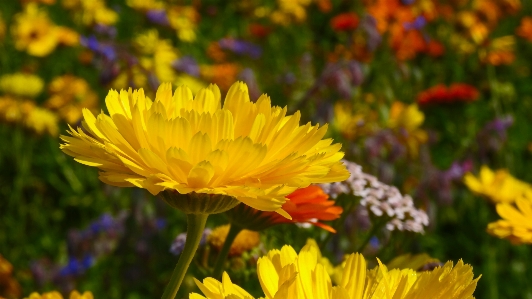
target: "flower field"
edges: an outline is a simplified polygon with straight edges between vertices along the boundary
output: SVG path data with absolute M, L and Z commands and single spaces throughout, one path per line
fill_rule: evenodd
M 446 298 L 532 299 L 532 157 L 532 2 L 523 0 L 244 0 L 240 1 L 186 0 L 0 0 L 0 282 L 0 299 L 141 299 L 145 298 L 236 299 L 383 299 Z

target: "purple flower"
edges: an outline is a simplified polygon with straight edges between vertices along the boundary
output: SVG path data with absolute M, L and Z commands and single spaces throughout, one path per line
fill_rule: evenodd
M 185 245 L 187 234 L 185 233 L 180 233 L 182 234 L 177 235 L 175 239 L 173 241 L 170 247 L 170 252 L 175 255 L 179 255 L 183 250 Z M 208 228 L 206 228 L 203 232 L 202 237 L 200 241 L 200 246 L 206 245 L 207 237 L 211 234 L 212 230 Z
M 163 9 L 151 9 L 153 10 L 149 10 L 146 12 L 146 16 L 150 22 L 160 25 L 164 26 L 168 26 L 169 24 L 169 20 L 166 11 Z
M 218 41 L 220 48 L 231 51 L 238 55 L 246 55 L 254 59 L 259 58 L 262 54 L 262 48 L 259 46 L 252 43 L 232 38 L 224 38 Z
M 416 0 L 401 0 L 402 4 L 405 5 L 409 5 L 413 4 Z
M 418 30 L 422 29 L 426 24 L 427 22 L 425 18 L 425 17 L 420 15 L 412 22 L 405 22 L 403 25 L 404 28 L 408 30 L 414 30 L 412 29 Z
M 377 23 L 376 19 L 372 16 L 368 14 L 366 14 L 362 19 L 360 26 L 366 32 L 367 36 L 367 41 L 366 47 L 367 45 L 368 50 L 372 52 L 375 51 L 382 41 L 382 37 L 377 28 Z
M 190 56 L 183 56 L 183 57 L 173 62 L 172 65 L 175 69 L 179 71 L 184 72 L 192 76 L 199 77 L 200 73 L 200 69 L 199 66 L 194 58 Z

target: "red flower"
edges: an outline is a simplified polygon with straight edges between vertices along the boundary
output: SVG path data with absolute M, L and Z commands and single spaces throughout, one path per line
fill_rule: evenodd
M 350 31 L 356 29 L 358 25 L 359 21 L 359 20 L 356 14 L 351 12 L 340 14 L 331 19 L 331 27 L 336 31 Z
M 271 30 L 272 29 L 268 27 L 257 23 L 252 23 L 254 24 L 250 24 L 248 28 L 250 33 L 254 36 L 259 38 L 263 38 L 270 34 Z
M 417 98 L 417 102 L 420 104 L 438 103 L 463 102 L 469 102 L 477 100 L 479 94 L 478 90 L 474 87 L 470 85 L 462 83 L 455 83 L 448 87 L 444 86 L 446 85 L 440 84 L 432 87 L 420 93 Z

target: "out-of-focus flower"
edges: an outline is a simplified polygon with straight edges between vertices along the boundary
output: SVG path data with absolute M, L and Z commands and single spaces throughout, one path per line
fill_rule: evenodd
M 23 298 L 26 299 L 63 299 L 63 297 L 60 292 L 55 291 L 51 291 L 53 292 L 49 292 L 40 294 L 36 292 L 31 293 L 29 297 Z M 88 291 L 87 291 L 82 294 L 81 294 L 77 291 L 72 291 L 70 294 L 69 299 L 93 299 L 94 297 L 92 293 Z
M 243 254 L 243 253 L 252 249 L 259 245 L 260 241 L 260 236 L 259 232 L 242 229 L 238 234 L 234 240 L 229 251 L 229 256 L 239 256 Z M 207 239 L 210 245 L 219 250 L 223 247 L 224 243 L 229 231 L 230 225 L 223 225 L 213 229 Z
M 259 98 L 261 94 L 261 92 L 256 78 L 255 73 L 251 68 L 245 68 L 238 74 L 237 79 L 240 81 L 242 81 L 247 84 L 249 89 L 251 99 L 252 98 Z
M 355 13 L 351 12 L 346 12 L 348 13 L 344 13 L 337 15 L 331 19 L 331 26 L 334 31 L 351 31 L 356 29 L 359 23 L 359 19 L 357 15 Z
M 126 4 L 130 7 L 137 10 L 145 11 L 157 9 L 163 9 L 165 5 L 164 2 L 157 0 L 126 0 Z
M 172 6 L 167 9 L 167 18 L 171 27 L 176 30 L 179 39 L 185 42 L 192 42 L 196 40 L 196 24 L 199 18 L 198 14 L 193 6 Z
M 529 41 L 530 42 L 532 42 L 532 17 L 523 17 L 521 20 L 520 26 L 516 29 L 516 34 L 521 37 Z
M 255 44 L 245 41 L 232 38 L 224 38 L 220 40 L 219 39 L 218 43 L 221 49 L 230 51 L 238 55 L 246 55 L 250 57 L 256 59 L 261 57 L 262 51 L 261 47 Z
M 257 23 L 253 23 L 249 25 L 248 29 L 251 35 L 258 38 L 264 38 L 270 34 L 271 30 L 272 29 L 268 27 Z
M 353 140 L 357 137 L 365 134 L 368 130 L 367 122 L 365 120 L 365 114 L 353 114 L 352 104 L 345 102 L 337 102 L 334 106 L 334 117 L 331 123 L 332 127 L 337 131 L 341 133 L 343 137 L 349 140 Z
M 101 113 L 97 118 L 87 109 L 83 110 L 84 117 L 83 128 L 68 130 L 72 137 L 62 136 L 64 143 L 60 147 L 65 153 L 76 158 L 78 162 L 101 169 L 99 180 L 113 186 L 143 188 L 156 195 L 163 191 L 173 194 L 213 194 L 233 197 L 256 209 L 267 211 L 275 211 L 289 217 L 281 208 L 290 193 L 309 184 L 340 181 L 350 176 L 341 161 L 340 143 L 332 145 L 332 139 L 320 140 L 326 132 L 326 127 L 299 125 L 300 112 L 286 117 L 286 108 L 272 107 L 270 99 L 264 94 L 254 103 L 250 101 L 247 86 L 238 81 L 229 89 L 222 109 L 220 90 L 214 84 L 200 91 L 193 100 L 191 90 L 184 86 L 178 87 L 172 96 L 172 87 L 168 83 L 160 86 L 153 102 L 144 96 L 143 90 L 117 92 L 111 89 L 105 101 L 111 117 Z
M 182 233 L 178 235 L 177 235 L 175 239 L 173 241 L 170 248 L 170 252 L 175 255 L 179 255 L 184 250 L 185 242 L 186 244 L 187 233 Z M 206 228 L 203 232 L 202 237 L 201 237 L 199 246 L 205 245 L 207 242 L 208 237 L 209 237 L 212 232 L 212 230 L 208 228 Z M 227 232 L 224 234 L 227 235 Z
M 237 76 L 240 71 L 240 67 L 236 64 L 232 63 L 221 63 L 223 64 L 208 65 L 204 65 L 200 66 L 200 73 L 204 80 L 208 82 L 212 82 L 217 85 L 223 90 L 228 90 L 232 83 L 236 80 Z
M 270 15 L 272 22 L 281 25 L 286 26 L 294 22 L 296 23 L 300 23 L 306 20 L 307 15 L 306 8 L 312 1 L 310 0 L 277 0 L 277 9 L 273 11 Z
M 404 299 L 425 298 L 445 299 L 449 298 L 456 299 L 460 298 L 471 299 L 479 278 L 473 279 L 472 267 L 460 261 L 453 267 L 453 262 L 448 262 L 443 266 L 430 271 L 418 273 L 411 269 L 396 269 L 390 270 L 379 261 L 379 266 L 372 270 L 367 270 L 366 261 L 361 254 L 355 253 L 348 256 L 339 274 L 338 284 L 333 286 L 331 279 L 320 259 L 319 248 L 311 243 L 303 247 L 298 255 L 290 245 L 285 245 L 279 250 L 271 250 L 257 261 L 257 273 L 261 287 L 266 299 L 289 298 L 309 298 L 332 299 L 343 298 L 347 299 L 378 298 L 400 298 Z M 224 272 L 222 283 L 210 277 L 205 279 L 202 283 L 197 280 L 195 282 L 206 297 L 194 293 L 190 294 L 189 299 L 213 299 L 220 298 L 253 299 L 253 297 L 243 289 L 231 282 L 229 276 Z
M 105 0 L 68 0 L 62 2 L 63 6 L 64 7 L 70 10 L 73 10 L 75 18 L 81 23 L 87 26 L 97 25 L 95 24 L 111 25 L 115 24 L 118 20 L 119 16 L 118 13 L 111 9 L 106 6 Z
M 388 126 L 398 133 L 399 140 L 407 146 L 408 151 L 412 157 L 417 157 L 419 150 L 419 146 L 427 141 L 428 137 L 426 131 L 420 128 L 424 120 L 424 114 L 418 108 L 417 104 L 406 105 L 401 102 L 397 101 L 392 104 L 389 115 Z
M 487 232 L 499 238 L 510 240 L 513 244 L 532 244 L 532 191 L 530 190 L 515 200 L 514 204 L 508 203 L 499 203 L 496 207 L 497 212 L 503 219 L 488 224 Z
M 502 149 L 507 139 L 508 131 L 510 127 L 514 124 L 514 118 L 510 115 L 506 115 L 504 116 L 495 118 L 495 119 L 487 123 L 477 134 L 476 138 L 481 156 L 486 157 L 490 154 L 498 152 Z
M 65 27 L 57 26 L 50 20 L 46 12 L 39 9 L 35 3 L 30 3 L 25 8 L 23 12 L 15 15 L 13 24 L 11 29 L 15 42 L 15 46 L 17 50 L 24 51 L 33 56 L 42 57 L 46 56 L 55 50 L 58 44 L 73 45 L 78 43 L 78 34 L 72 30 Z
M 36 132 L 37 134 L 41 135 L 46 133 L 52 136 L 57 136 L 59 128 L 58 127 L 58 116 L 53 112 L 47 109 L 37 107 L 32 108 L 24 120 L 24 125 L 29 128 Z
M 11 97 L 0 97 L 0 119 L 5 122 L 10 123 L 22 123 L 25 118 L 30 111 L 35 108 L 35 103 L 32 101 L 21 101 Z
M 0 77 L 0 88 L 4 93 L 16 96 L 22 97 L 33 98 L 40 94 L 43 88 L 44 84 L 43 80 L 39 76 L 31 74 L 19 73 L 4 75 Z
M 194 58 L 190 56 L 183 56 L 177 60 L 172 63 L 172 65 L 176 70 L 187 73 L 188 74 L 195 77 L 199 77 L 200 73 L 200 69 L 199 66 Z M 195 93 L 194 89 L 192 93 Z
M 515 36 L 505 36 L 498 38 L 494 39 L 489 43 L 488 47 L 479 51 L 479 56 L 482 62 L 497 66 L 500 65 L 507 65 L 512 63 L 515 59 Z
M 526 192 L 528 192 L 532 190 L 531 186 L 527 183 L 519 180 L 511 175 L 508 170 L 502 169 L 497 170 L 494 172 L 487 166 L 483 165 L 480 170 L 479 178 L 468 172 L 464 177 L 464 184 L 472 191 L 488 198 L 495 203 L 511 203 Z
M 479 95 L 478 90 L 474 86 L 463 83 L 454 83 L 448 88 L 442 84 L 437 85 L 419 93 L 417 97 L 417 101 L 420 105 L 425 104 L 437 104 L 457 102 L 471 102 L 477 100 Z
M 68 123 L 73 125 L 79 121 L 82 117 L 82 109 L 86 108 L 92 111 L 97 110 L 98 104 L 98 99 L 96 93 L 91 90 L 89 85 L 84 79 L 69 75 L 63 75 L 65 76 L 56 77 L 49 85 L 48 90 L 50 94 L 50 98 L 46 102 L 44 106 L 49 109 L 57 111 L 58 115 Z
M 13 268 L 12 264 L 1 255 L 0 256 L 0 297 L 4 296 L 8 298 L 20 298 L 22 291 L 21 287 L 17 280 L 13 276 Z
M 0 13 L 0 42 L 3 41 L 4 38 L 6 33 L 6 25 L 4 19 Z
M 409 195 L 403 196 L 396 187 L 384 184 L 375 177 L 362 172 L 362 167 L 350 161 L 342 160 L 351 174 L 347 180 L 335 183 L 321 185 L 325 192 L 335 199 L 341 194 L 350 194 L 362 198 L 360 204 L 368 209 L 376 217 L 389 217 L 386 228 L 391 231 L 396 230 L 405 231 L 403 230 L 419 233 L 424 233 L 424 226 L 428 226 L 429 220 L 427 214 L 422 210 L 415 208 L 412 198 Z
M 139 50 L 143 55 L 139 59 L 140 66 L 145 76 L 149 78 L 148 73 L 155 75 L 159 82 L 175 82 L 177 74 L 173 66 L 173 64 L 178 58 L 177 50 L 172 46 L 170 40 L 160 39 L 157 30 L 150 30 L 135 37 L 135 44 Z M 158 84 L 152 88 L 155 88 Z

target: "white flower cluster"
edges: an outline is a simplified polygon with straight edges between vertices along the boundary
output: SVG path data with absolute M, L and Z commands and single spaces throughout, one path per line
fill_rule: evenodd
M 364 173 L 361 166 L 353 162 L 342 160 L 351 174 L 346 181 L 329 184 L 320 184 L 324 191 L 334 198 L 341 194 L 352 194 L 362 198 L 360 204 L 368 208 L 374 215 L 379 217 L 385 215 L 392 219 L 386 224 L 386 228 L 391 231 L 396 230 L 405 231 L 410 231 L 418 233 L 424 233 L 424 228 L 429 222 L 428 217 L 425 211 L 415 208 L 413 202 L 412 198 L 408 195 L 403 196 L 397 188 L 380 182 L 377 178 L 371 175 Z

